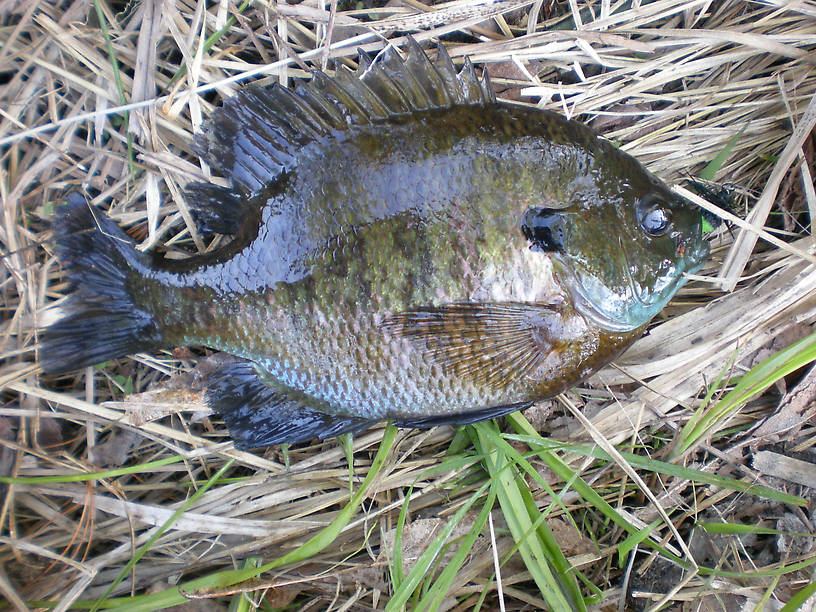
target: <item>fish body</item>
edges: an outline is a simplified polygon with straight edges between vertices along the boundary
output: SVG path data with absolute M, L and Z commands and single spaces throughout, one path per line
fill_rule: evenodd
M 236 356 L 210 385 L 207 396 L 214 410 L 223 415 L 238 446 L 249 447 L 357 432 L 384 418 L 413 427 L 469 422 L 502 414 L 568 388 L 614 358 L 631 343 L 683 282 L 683 273 L 696 270 L 708 252 L 700 234 L 701 213 L 674 195 L 634 160 L 584 126 L 550 112 L 497 104 L 487 81 L 478 82 L 469 63 L 458 75 L 444 54 L 433 65 L 413 42 L 404 61 L 391 49 L 355 74 L 339 72 L 333 80 L 321 74 L 295 90 L 247 88 L 217 111 L 197 145 L 202 156 L 229 179 L 231 186 L 195 185 L 188 191 L 204 228 L 235 236 L 220 250 L 179 261 L 160 260 L 137 252 L 112 220 L 92 214 L 80 194 L 69 195 L 57 249 L 75 289 L 61 320 L 47 330 L 40 360 L 49 372 L 88 365 L 133 351 L 201 344 Z

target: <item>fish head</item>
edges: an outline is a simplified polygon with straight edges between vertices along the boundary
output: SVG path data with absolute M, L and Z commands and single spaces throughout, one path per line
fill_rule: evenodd
M 687 279 L 686 274 L 699 270 L 708 254 L 708 245 L 702 235 L 702 212 L 698 207 L 674 194 L 662 183 L 626 155 L 631 170 L 623 180 L 619 173 L 604 181 L 602 169 L 596 173 L 595 180 L 583 181 L 569 195 L 565 206 L 553 208 L 532 206 L 523 214 L 522 231 L 533 249 L 549 254 L 558 282 L 570 295 L 576 310 L 602 328 L 611 332 L 623 332 L 633 330 L 645 324 L 663 308 Z

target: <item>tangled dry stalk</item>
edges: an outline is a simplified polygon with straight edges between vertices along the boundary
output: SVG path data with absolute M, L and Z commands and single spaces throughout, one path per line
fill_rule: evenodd
M 672 452 L 683 427 L 724 372 L 722 384 L 812 332 L 816 314 L 816 277 L 809 228 L 816 211 L 813 183 L 816 109 L 816 3 L 809 0 L 664 0 L 644 1 L 458 0 L 446 3 L 307 0 L 290 4 L 265 1 L 146 0 L 125 2 L 74 0 L 0 1 L 0 173 L 3 314 L 0 341 L 0 476 L 6 477 L 0 509 L 0 593 L 14 607 L 68 609 L 77 602 L 102 598 L 102 606 L 125 605 L 113 596 L 165 591 L 178 582 L 281 558 L 337 519 L 365 478 L 383 435 L 382 427 L 354 440 L 350 451 L 335 441 L 256 453 L 235 451 L 219 425 L 195 414 L 202 406 L 196 361 L 188 350 L 137 356 L 66 377 L 44 377 L 36 364 L 37 329 L 66 288 L 49 239 L 55 201 L 69 188 L 83 189 L 147 249 L 159 246 L 171 257 L 212 248 L 222 239 L 198 234 L 183 193 L 186 182 L 212 178 L 191 149 L 192 136 L 218 103 L 248 81 L 288 83 L 336 60 L 354 66 L 358 46 L 372 52 L 411 33 L 420 42 L 443 38 L 454 60 L 469 56 L 480 70 L 488 68 L 500 98 L 547 107 L 591 124 L 666 180 L 678 183 L 727 151 L 706 196 L 728 194 L 738 218 L 747 215 L 748 229 L 733 226 L 712 237 L 713 257 L 642 339 L 616 363 L 561 400 L 531 409 L 527 416 L 548 439 L 564 442 L 560 457 L 624 520 L 639 529 L 654 524 L 650 537 L 688 564 L 685 570 L 643 546 L 617 559 L 629 534 L 534 456 L 529 459 L 560 499 L 533 479 L 525 483 L 565 556 L 597 588 L 593 606 L 643 609 L 670 599 L 679 609 L 693 605 L 777 609 L 814 580 L 815 467 L 814 373 L 791 375 L 745 405 L 682 453 Z M 400 433 L 355 513 L 321 551 L 243 585 L 251 600 L 269 608 L 383 609 L 395 588 L 392 564 L 400 509 L 407 508 L 401 544 L 405 575 L 453 515 L 488 478 L 477 458 L 457 464 L 444 462 L 467 454 L 450 428 Z M 502 562 L 515 545 L 499 509 L 493 511 L 494 532 L 482 531 L 438 607 L 444 609 L 499 608 L 498 585 L 507 609 L 534 609 L 544 605 L 532 576 L 516 554 L 505 562 L 496 581 L 494 555 Z M 659 459 L 706 473 L 764 485 L 805 499 L 805 507 L 654 469 Z M 725 536 L 700 527 L 711 522 L 749 524 L 767 530 Z M 201 606 L 218 610 L 234 591 L 215 587 Z M 477 506 L 455 527 L 451 538 L 464 537 L 476 519 Z M 603 461 L 577 451 L 589 442 L 612 458 Z M 617 451 L 629 451 L 647 459 L 645 466 Z M 446 561 L 427 570 L 429 582 Z

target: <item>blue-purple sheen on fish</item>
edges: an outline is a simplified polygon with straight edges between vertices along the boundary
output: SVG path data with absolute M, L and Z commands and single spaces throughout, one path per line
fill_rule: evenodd
M 480 81 L 469 61 L 458 74 L 441 45 L 434 62 L 411 40 L 403 58 L 391 46 L 371 62 L 362 53 L 356 74 L 342 68 L 331 76 L 318 72 L 292 89 L 248 87 L 224 103 L 196 139 L 196 152 L 229 182 L 229 187 L 195 183 L 186 190 L 201 230 L 231 235 L 231 242 L 217 250 L 180 261 L 161 260 L 139 252 L 114 222 L 89 206 L 81 194 L 71 192 L 54 225 L 59 254 L 72 288 L 58 321 L 47 329 L 38 356 L 45 371 L 54 372 L 79 368 L 131 353 L 187 345 L 204 346 L 234 355 L 208 383 L 207 402 L 225 420 L 237 447 L 247 448 L 361 432 L 381 420 L 392 419 L 405 428 L 468 423 L 504 414 L 565 390 L 610 361 L 629 345 L 707 257 L 699 209 L 674 195 L 635 160 L 581 124 L 546 111 L 497 102 L 486 72 Z

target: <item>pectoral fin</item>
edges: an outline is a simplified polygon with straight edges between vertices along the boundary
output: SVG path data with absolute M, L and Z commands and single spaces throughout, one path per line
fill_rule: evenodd
M 521 303 L 461 303 L 402 312 L 386 320 L 382 328 L 406 338 L 429 359 L 456 374 L 493 387 L 499 387 L 532 373 L 559 343 L 552 331 L 563 327 L 561 308 L 557 305 L 545 305 Z
M 377 421 L 331 414 L 308 405 L 308 397 L 294 397 L 293 393 L 277 388 L 273 381 L 261 376 L 256 366 L 251 362 L 237 359 L 223 367 L 207 385 L 206 399 L 211 409 L 222 417 L 227 425 L 236 447 L 243 450 L 285 443 L 294 443 L 334 437 L 344 433 L 358 434 L 374 425 Z

